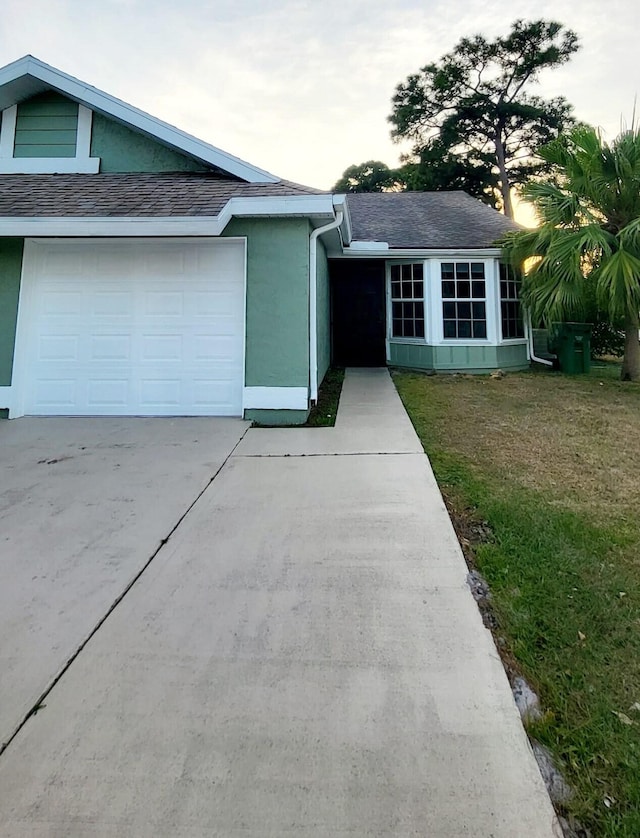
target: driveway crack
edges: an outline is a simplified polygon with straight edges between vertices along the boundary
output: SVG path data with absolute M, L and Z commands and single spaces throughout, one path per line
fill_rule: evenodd
M 143 576 L 158 555 L 170 540 L 195 506 L 208 490 L 231 458 L 249 429 L 247 428 L 212 476 L 179 518 L 167 535 L 161 538 L 156 548 L 141 568 L 133 577 L 66 662 L 29 709 L 5 742 L 0 743 L 0 756 L 5 752 L 31 718 L 46 708 L 45 701 L 57 684 L 67 672 L 87 645 L 114 612 L 127 595 Z

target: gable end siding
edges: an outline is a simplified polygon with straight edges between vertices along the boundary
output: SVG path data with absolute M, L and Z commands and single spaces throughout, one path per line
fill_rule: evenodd
M 78 104 L 65 97 L 53 92 L 48 92 L 34 97 L 18 105 L 17 112 L 14 151 L 14 158 L 75 158 L 78 120 Z
M 94 111 L 93 116 L 90 156 L 100 158 L 100 171 L 104 173 L 204 172 L 210 169 L 187 156 L 166 147 Z

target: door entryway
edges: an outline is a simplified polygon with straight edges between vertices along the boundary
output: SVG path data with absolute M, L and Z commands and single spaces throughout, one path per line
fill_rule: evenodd
M 386 362 L 385 335 L 385 265 L 383 261 L 365 260 L 333 260 L 330 264 L 332 311 L 332 361 L 337 366 L 383 366 Z

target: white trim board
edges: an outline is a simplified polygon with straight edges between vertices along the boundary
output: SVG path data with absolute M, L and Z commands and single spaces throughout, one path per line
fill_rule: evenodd
M 295 410 L 308 410 L 308 387 L 269 387 L 253 386 L 244 388 L 244 409 Z
M 279 178 L 191 135 L 136 108 L 49 65 L 30 55 L 27 55 L 0 69 L 0 89 L 15 84 L 16 90 L 30 88 L 30 95 L 52 88 L 68 96 L 86 107 L 111 117 L 117 121 L 209 165 L 215 166 L 248 182 L 277 182 Z M 6 107 L 16 102 L 9 102 L 2 107 Z
M 234 216 L 239 217 L 283 216 L 304 217 L 317 216 L 334 218 L 331 195 L 304 195 L 299 196 L 231 198 L 217 216 L 121 217 L 88 217 L 72 216 L 50 217 L 0 217 L 0 236 L 31 237 L 61 236 L 84 237 L 174 236 L 219 236 Z
M 95 174 L 99 173 L 100 158 L 81 157 L 57 158 L 12 158 L 0 157 L 0 173 L 5 174 Z
M 12 386 L 0 386 L 0 410 L 8 409 L 11 416 L 12 402 Z

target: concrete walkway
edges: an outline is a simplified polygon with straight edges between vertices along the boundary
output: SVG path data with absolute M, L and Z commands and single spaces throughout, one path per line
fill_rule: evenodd
M 427 836 L 431 838 L 552 838 L 554 815 L 523 731 L 497 654 L 465 582 L 466 568 L 432 473 L 386 371 L 348 371 L 336 428 L 324 430 L 250 429 L 232 456 L 140 578 L 101 627 L 0 758 L 0 830 L 3 836 L 96 836 L 261 838 L 351 836 Z

